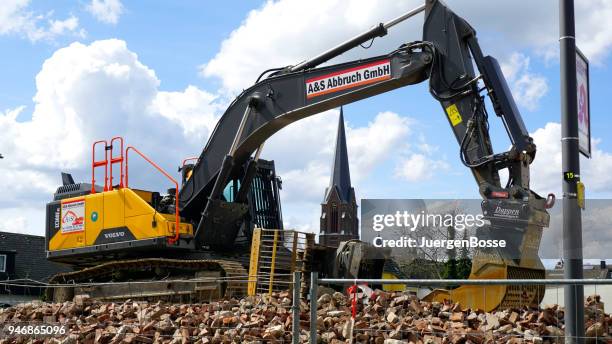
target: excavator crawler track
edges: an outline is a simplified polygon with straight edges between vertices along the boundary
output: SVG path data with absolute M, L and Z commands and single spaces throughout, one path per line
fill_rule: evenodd
M 247 280 L 248 273 L 240 263 L 228 260 L 207 259 L 193 260 L 158 258 L 141 259 L 114 261 L 72 272 L 57 274 L 50 280 L 50 284 L 58 284 L 63 286 L 51 287 L 47 290 L 47 298 L 57 302 L 70 300 L 75 295 L 86 294 L 94 299 L 105 301 L 140 300 L 178 302 L 197 302 L 208 301 L 223 298 L 239 297 L 246 294 Z M 65 286 L 72 283 L 76 286 Z

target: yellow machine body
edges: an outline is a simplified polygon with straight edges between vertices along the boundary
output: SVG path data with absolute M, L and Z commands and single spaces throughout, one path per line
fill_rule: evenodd
M 382 286 L 382 287 L 384 291 L 397 291 L 402 292 L 407 290 L 407 289 L 406 285 L 402 284 L 386 284 Z M 394 274 L 390 272 L 385 272 L 383 271 L 382 275 L 382 279 L 398 279 L 398 277 Z
M 517 286 L 493 285 L 463 285 L 454 289 L 436 289 L 424 298 L 424 300 L 442 302 L 446 300 L 451 300 L 464 306 L 489 312 L 499 308 L 503 309 L 512 308 L 520 308 L 524 306 L 534 306 L 540 303 L 544 295 L 544 287 L 539 285 Z M 474 272 L 474 268 L 468 279 L 516 279 L 543 278 L 544 271 L 541 269 L 532 269 L 521 267 L 517 267 L 494 263 L 486 263 L 485 266 L 481 266 L 481 273 Z
M 158 213 L 152 205 L 153 194 L 149 192 L 127 188 L 120 188 L 113 190 L 69 198 L 53 202 L 48 205 L 47 246 L 48 257 L 52 259 L 69 256 L 89 254 L 93 252 L 105 252 L 112 251 L 116 248 L 156 246 L 164 246 L 170 237 L 175 237 L 175 215 Z M 193 225 L 186 223 L 179 223 L 179 236 L 193 236 Z
M 520 257 L 513 257 L 503 250 L 477 250 L 474 254 L 469 280 L 477 280 L 496 279 L 500 280 L 525 279 L 545 279 L 545 269 L 538 255 L 543 228 L 548 226 L 550 216 L 546 211 L 534 211 L 530 217 L 527 225 L 522 236 L 522 242 L 519 249 Z M 496 309 L 521 308 L 525 306 L 536 306 L 540 304 L 544 296 L 545 289 L 544 285 L 463 285 L 453 289 L 436 289 L 426 296 L 423 300 L 443 302 L 447 300 L 460 303 L 462 306 L 489 312 Z

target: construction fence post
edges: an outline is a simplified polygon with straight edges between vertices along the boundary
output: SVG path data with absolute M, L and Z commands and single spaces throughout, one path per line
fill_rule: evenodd
M 300 344 L 300 302 L 301 280 L 301 272 L 297 271 L 293 275 L 293 290 L 292 323 L 292 344 Z
M 311 284 L 309 296 L 310 300 L 310 344 L 317 344 L 317 309 L 318 307 L 317 302 L 317 298 L 318 290 L 317 292 L 318 282 L 318 272 L 311 272 Z

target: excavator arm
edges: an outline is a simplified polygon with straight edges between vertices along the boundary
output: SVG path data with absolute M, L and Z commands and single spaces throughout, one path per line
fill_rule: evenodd
M 526 201 L 538 199 L 537 209 L 543 208 L 544 201 L 529 189 L 529 166 L 535 155 L 535 146 L 525 127 L 497 61 L 492 56 L 483 56 L 473 28 L 438 0 L 428 0 L 426 4 L 387 23 L 381 23 L 370 30 L 312 59 L 293 66 L 276 69 L 244 91 L 232 102 L 218 123 L 193 170 L 192 176 L 184 185 L 179 195 L 181 215 L 198 224 L 195 236 L 201 245 L 222 247 L 232 245 L 248 209 L 240 198 L 233 202 L 223 199 L 222 192 L 229 179 L 239 179 L 242 190 L 237 193 L 242 196 L 248 188 L 260 152 L 256 153 L 270 136 L 293 122 L 324 111 L 399 88 L 428 80 L 431 95 L 440 102 L 459 145 L 460 160 L 473 172 L 481 195 L 485 200 L 493 199 Z M 375 37 L 384 36 L 388 28 L 422 11 L 426 12 L 422 40 L 404 44 L 390 54 L 324 67 L 316 67 L 332 58 Z M 496 115 L 502 119 L 512 143 L 510 151 L 494 154 L 488 130 L 488 118 L 485 101 L 488 94 Z M 508 169 L 509 175 L 508 182 L 502 186 L 499 175 L 500 169 Z
M 471 169 L 479 185 L 481 195 L 485 198 L 504 198 L 521 199 L 529 196 L 529 165 L 535 157 L 536 148 L 526 128 L 496 58 L 489 56 L 484 57 L 477 40 L 475 30 L 463 19 L 459 17 L 438 2 L 429 2 L 427 9 L 427 15 L 424 27 L 424 41 L 430 42 L 435 46 L 436 58 L 430 77 L 430 93 L 441 103 L 460 146 L 460 160 Z M 488 128 L 488 117 L 484 98 L 481 93 L 488 95 L 496 115 L 501 118 L 512 144 L 510 151 L 496 154 L 492 151 Z M 506 168 L 509 172 L 509 179 L 507 184 L 501 188 L 498 170 Z
M 196 238 L 201 238 L 203 244 L 211 246 L 231 245 L 240 227 L 240 218 L 245 214 L 246 208 L 238 202 L 227 202 L 220 197 L 224 188 L 230 178 L 242 177 L 241 188 L 248 188 L 249 165 L 256 164 L 256 158 L 250 157 L 273 134 L 293 122 L 324 111 L 427 79 L 433 55 L 421 43 L 402 46 L 390 54 L 332 66 L 279 74 L 265 79 L 246 90 L 232 103 L 218 123 L 192 172 L 192 176 L 185 183 L 180 193 L 181 215 L 199 223 L 196 232 Z

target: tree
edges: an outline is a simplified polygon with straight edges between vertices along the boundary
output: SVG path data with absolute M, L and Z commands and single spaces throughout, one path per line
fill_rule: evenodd
M 470 248 L 454 248 L 448 249 L 446 245 L 430 247 L 405 247 L 392 249 L 393 258 L 398 264 L 403 273 L 412 278 L 464 279 L 468 277 L 471 269 Z M 467 241 L 469 228 L 456 228 L 457 224 L 449 225 L 443 222 L 429 223 L 415 229 L 403 227 L 396 227 L 386 234 L 386 239 L 397 239 L 403 237 L 415 238 L 419 244 L 423 238 L 431 242 L 436 240 L 453 241 L 461 234 L 463 239 Z M 436 201 L 423 208 L 424 214 L 436 214 L 454 218 L 466 212 L 458 202 Z M 412 210 L 417 214 L 421 209 Z
M 451 249 L 447 249 L 447 259 L 445 263 L 445 269 L 443 277 L 446 279 L 457 279 L 458 268 L 457 264 L 456 255 L 456 247 Z M 448 240 L 455 240 L 456 236 L 456 229 L 452 226 L 447 227 L 447 236 Z
M 466 279 L 469 277 L 471 270 L 471 260 L 469 256 L 470 253 L 468 248 L 462 247 L 460 251 L 459 259 L 457 263 L 457 278 L 462 279 Z M 463 240 L 467 240 L 468 238 L 467 230 L 464 230 L 462 238 Z

